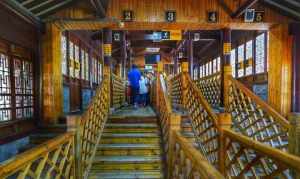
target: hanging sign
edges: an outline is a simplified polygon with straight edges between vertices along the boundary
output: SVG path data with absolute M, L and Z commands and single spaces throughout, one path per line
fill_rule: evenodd
M 165 18 L 167 22 L 175 22 L 176 20 L 176 11 L 166 11 L 165 14 Z
M 207 12 L 207 21 L 210 23 L 214 23 L 218 22 L 218 13 L 215 11 L 211 11 Z
M 120 41 L 120 36 L 121 36 L 119 32 L 115 32 L 114 34 L 113 32 L 113 37 L 114 41 Z
M 162 40 L 170 40 L 170 31 L 162 31 Z
M 228 55 L 231 54 L 231 43 L 224 43 L 223 46 L 223 53 L 224 55 Z
M 253 22 L 255 17 L 255 9 L 247 9 L 245 12 L 244 17 L 244 21 L 247 22 Z
M 133 21 L 133 11 L 131 10 L 124 10 L 123 13 L 123 21 L 124 21 L 128 22 Z
M 103 46 L 104 56 L 109 57 L 111 56 L 112 52 L 112 44 L 103 44 Z

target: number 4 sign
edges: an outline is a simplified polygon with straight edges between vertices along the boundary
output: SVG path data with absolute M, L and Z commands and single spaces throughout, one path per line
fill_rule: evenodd
M 210 11 L 210 13 L 209 11 L 207 15 L 208 21 L 208 22 L 213 23 L 219 22 L 218 21 L 218 13 L 215 11 Z

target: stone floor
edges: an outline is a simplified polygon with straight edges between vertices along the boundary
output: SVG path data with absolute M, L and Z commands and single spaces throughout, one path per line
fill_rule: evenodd
M 140 117 L 152 117 L 156 116 L 156 115 L 154 111 L 150 106 L 144 107 L 135 108 L 134 106 L 126 106 L 128 107 L 124 107 L 113 112 L 114 113 L 110 116 L 123 116 Z

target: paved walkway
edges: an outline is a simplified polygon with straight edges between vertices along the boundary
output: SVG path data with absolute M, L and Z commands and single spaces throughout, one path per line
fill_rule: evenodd
M 140 117 L 152 117 L 156 116 L 155 112 L 153 110 L 150 106 L 146 107 L 143 107 L 135 108 L 132 106 L 127 106 L 129 107 L 124 107 L 113 112 L 113 114 L 109 116 L 121 116 Z

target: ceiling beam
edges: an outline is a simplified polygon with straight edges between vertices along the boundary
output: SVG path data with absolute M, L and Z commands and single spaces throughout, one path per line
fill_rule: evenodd
M 242 4 L 236 11 L 232 13 L 231 17 L 233 18 L 237 18 L 241 16 L 246 10 L 250 8 L 260 0 L 248 0 Z
M 106 12 L 105 8 L 104 8 L 102 3 L 101 0 L 90 0 L 90 2 L 95 10 L 97 15 L 100 17 L 106 17 Z
M 209 42 L 204 46 L 202 47 L 198 53 L 197 52 L 198 57 L 200 57 L 204 54 L 203 53 L 207 51 L 211 45 L 212 45 L 217 41 L 214 40 Z
M 47 13 L 49 13 L 49 12 L 61 7 L 73 1 L 71 0 L 65 0 L 61 2 L 56 4 L 55 5 L 44 10 L 40 12 L 36 13 L 36 16 L 42 16 Z
M 43 24 L 41 20 L 31 12 L 28 10 L 15 0 L 3 0 L 5 1 L 0 1 L 0 5 L 1 4 L 8 8 L 18 15 L 26 21 L 35 26 L 42 28 Z
M 264 2 L 283 11 L 286 13 L 287 13 L 297 18 L 298 19 L 300 19 L 300 14 L 299 12 L 289 8 L 285 6 L 283 6 L 280 4 L 272 0 L 264 0 Z
M 226 3 L 224 0 L 218 0 L 219 5 L 220 5 L 225 12 L 226 12 L 230 17 L 233 12 L 230 8 Z

